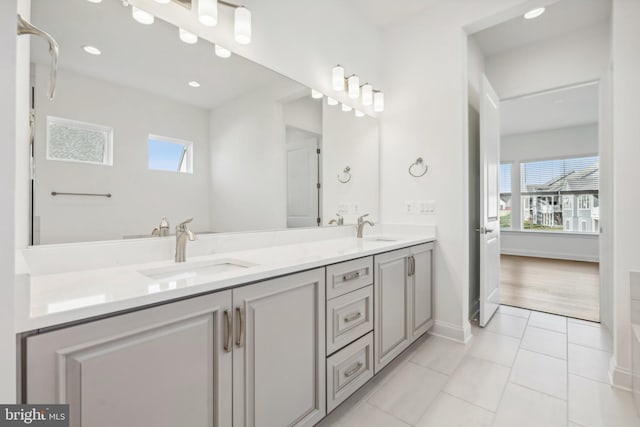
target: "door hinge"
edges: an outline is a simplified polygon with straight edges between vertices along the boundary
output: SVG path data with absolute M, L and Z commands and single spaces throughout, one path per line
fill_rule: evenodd
M 317 220 L 317 224 L 320 225 L 321 223 L 321 218 L 318 217 Z
M 316 151 L 317 154 L 320 154 L 321 152 L 320 148 L 319 147 Z
M 321 187 L 321 183 L 317 183 L 317 189 L 320 189 Z

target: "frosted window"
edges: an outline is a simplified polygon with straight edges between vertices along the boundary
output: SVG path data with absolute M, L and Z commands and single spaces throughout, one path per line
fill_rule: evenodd
M 47 117 L 47 159 L 52 160 L 72 161 L 95 164 L 111 165 L 113 129 L 108 127 L 55 117 Z

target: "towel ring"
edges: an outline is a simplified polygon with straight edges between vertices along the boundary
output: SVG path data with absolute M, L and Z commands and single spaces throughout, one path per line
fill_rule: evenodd
M 428 169 L 428 165 L 424 164 L 423 159 L 422 157 L 418 157 L 414 163 L 409 166 L 408 170 L 410 175 L 417 178 L 420 177 L 424 176 L 427 172 L 429 168 Z M 420 174 L 416 174 L 412 171 L 415 166 L 419 166 L 420 165 L 424 165 L 424 171 Z
M 351 168 L 348 166 L 347 165 L 343 171 L 343 177 L 347 177 L 345 179 L 341 178 L 341 175 L 339 174 L 338 173 L 337 178 L 339 182 L 344 184 L 348 183 L 351 179 L 352 178 L 351 173 L 350 174 Z

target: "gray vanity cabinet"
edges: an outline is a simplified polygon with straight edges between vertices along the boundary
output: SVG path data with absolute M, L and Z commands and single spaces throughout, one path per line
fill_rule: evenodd
M 374 337 L 375 359 L 374 367 L 376 374 L 433 325 L 432 312 L 432 293 L 431 258 L 433 245 L 429 243 L 382 254 L 374 256 L 374 269 L 375 273 L 374 290 L 374 314 L 375 322 Z
M 225 348 L 229 334 L 228 324 L 232 301 L 231 290 L 142 310 L 29 337 L 26 341 L 26 369 L 27 403 L 70 403 L 70 426 L 101 427 L 152 426 L 157 427 L 194 426 L 230 426 L 232 417 L 232 359 L 231 346 Z
M 233 359 L 234 427 L 313 426 L 325 416 L 325 279 L 324 268 L 322 268 L 235 289 L 233 298 L 237 329 Z

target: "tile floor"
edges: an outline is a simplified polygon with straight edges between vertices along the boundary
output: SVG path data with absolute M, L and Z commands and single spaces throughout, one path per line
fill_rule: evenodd
M 630 393 L 610 387 L 608 383 L 608 370 L 611 353 L 611 338 L 608 332 L 598 324 L 503 305 L 486 328 L 473 327 L 473 340 L 467 346 L 430 335 L 422 338 L 371 381 L 322 421 L 318 427 L 482 427 L 553 427 L 557 426 L 610 427 L 639 427 L 640 423 Z

